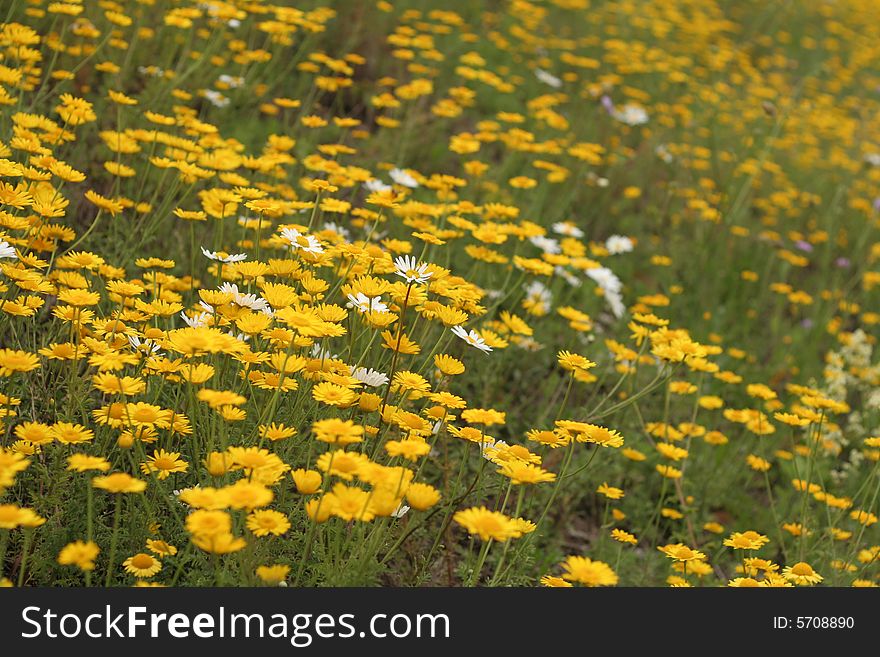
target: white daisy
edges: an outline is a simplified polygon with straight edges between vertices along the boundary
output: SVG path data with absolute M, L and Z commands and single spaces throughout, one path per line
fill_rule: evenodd
M 322 348 L 320 344 L 316 344 L 312 346 L 311 353 L 311 357 L 322 361 L 327 360 L 332 360 L 338 358 L 338 355 L 333 353 L 326 349 Z
M 377 297 L 371 298 L 360 292 L 355 295 L 350 294 L 346 297 L 350 300 L 346 307 L 353 308 L 357 308 L 360 312 L 365 313 L 372 311 L 383 313 L 388 313 L 388 305 L 382 302 L 381 297 Z
M 485 441 L 480 444 L 482 457 L 490 461 L 496 456 L 498 452 L 510 446 L 509 444 L 502 440 L 495 440 L 487 436 Z
M 452 332 L 472 346 L 487 353 L 492 351 L 492 349 L 476 331 L 472 329 L 468 331 L 461 325 L 450 328 Z
M 578 238 L 584 237 L 584 232 L 574 224 L 571 222 L 565 221 L 567 222 L 558 222 L 553 224 L 552 227 L 555 232 L 562 235 Z
M 409 283 L 424 283 L 431 278 L 432 273 L 427 271 L 428 263 L 419 263 L 413 256 L 399 256 L 394 262 L 396 269 L 396 274 L 402 277 Z
M 544 308 L 545 312 L 551 308 L 552 302 L 552 295 L 549 289 L 545 285 L 538 281 L 533 281 L 525 287 L 526 296 L 528 300 L 534 304 L 538 304 Z
M 406 505 L 401 502 L 396 509 L 391 513 L 392 517 L 397 518 L 402 518 L 410 509 L 410 507 Z
M 587 270 L 586 274 L 602 288 L 606 302 L 608 303 L 614 316 L 619 318 L 624 314 L 625 310 L 621 296 L 622 283 L 618 277 L 609 269 L 605 267 L 601 267 Z
M 160 349 L 160 345 L 151 339 L 146 339 L 142 340 L 137 336 L 128 336 L 128 340 L 131 347 L 136 351 L 145 352 L 149 354 L 161 355 Z
M 604 188 L 608 187 L 609 183 L 608 179 L 603 177 L 597 176 L 594 172 L 590 171 L 587 175 L 587 179 L 593 184 L 597 185 L 599 187 Z
M 223 108 L 229 105 L 230 99 L 225 96 L 218 91 L 209 89 L 204 91 L 204 97 L 216 107 Z
M 605 248 L 613 255 L 631 252 L 633 249 L 633 243 L 631 239 L 625 236 L 617 235 L 611 235 L 606 241 Z
M 395 168 L 389 172 L 389 175 L 394 182 L 400 185 L 410 188 L 415 188 L 419 187 L 418 181 L 411 175 L 403 169 Z
M 225 282 L 218 289 L 222 292 L 227 293 L 232 295 L 232 303 L 241 307 L 245 307 L 262 312 L 268 315 L 273 315 L 274 313 L 266 300 L 255 294 L 245 294 L 240 292 L 236 284 Z
M 386 191 L 391 189 L 391 186 L 378 179 L 370 179 L 364 183 L 364 187 L 370 192 Z
M 542 345 L 531 337 L 524 337 L 516 343 L 517 346 L 527 351 L 536 352 L 542 349 Z
M 227 74 L 221 74 L 218 78 L 218 82 L 222 83 L 232 88 L 236 88 L 241 87 L 244 83 L 244 78 L 237 76 L 231 76 Z
M 557 77 L 541 69 L 535 69 L 535 74 L 538 79 L 542 82 L 554 88 L 560 88 L 562 85 L 562 81 Z
M 324 230 L 328 230 L 335 233 L 340 236 L 347 241 L 350 236 L 350 232 L 344 227 L 332 222 L 326 222 L 324 225 Z
M 655 148 L 655 154 L 662 160 L 667 163 L 671 163 L 675 158 L 666 146 L 661 144 Z M 878 164 L 880 164 L 880 154 L 878 154 Z
M 563 267 L 557 265 L 554 270 L 556 274 L 562 278 L 572 287 L 580 287 L 582 283 L 581 279 Z
M 248 256 L 244 253 L 238 254 L 233 254 L 226 256 L 221 256 L 216 252 L 207 250 L 203 247 L 200 247 L 204 256 L 212 260 L 219 261 L 225 263 L 232 263 L 246 260 Z
M 212 313 L 203 312 L 191 317 L 187 315 L 184 311 L 180 311 L 180 316 L 187 325 L 192 328 L 199 328 L 205 326 Z
M 619 278 L 615 275 L 613 271 L 606 267 L 599 267 L 586 270 L 586 274 L 592 279 L 605 291 L 612 291 L 619 292 L 622 288 L 622 283 Z
M 561 248 L 559 243 L 557 240 L 544 236 L 533 236 L 529 238 L 532 244 L 533 244 L 539 248 L 545 253 L 552 254 L 557 254 L 561 253 Z
M 304 234 L 297 230 L 292 228 L 283 228 L 280 235 L 289 242 L 294 250 L 301 250 L 307 253 L 318 254 L 323 253 L 323 248 L 318 240 L 313 236 Z
M 350 372 L 353 377 L 366 385 L 373 387 L 378 387 L 387 384 L 390 378 L 385 374 L 375 370 L 362 367 L 357 367 L 349 366 Z
M 619 292 L 610 291 L 605 293 L 605 298 L 609 305 L 613 314 L 618 318 L 622 317 L 625 311 L 625 307 L 623 303 L 622 296 Z
M 159 68 L 155 66 L 139 66 L 137 70 L 141 74 L 150 76 L 155 77 L 164 77 L 165 73 L 164 69 Z
M 0 240 L 0 258 L 17 258 L 15 250 L 10 244 L 5 241 Z
M 646 111 L 640 106 L 632 104 L 627 104 L 619 109 L 612 110 L 611 115 L 617 120 L 628 125 L 633 126 L 644 124 L 648 122 L 649 117 Z

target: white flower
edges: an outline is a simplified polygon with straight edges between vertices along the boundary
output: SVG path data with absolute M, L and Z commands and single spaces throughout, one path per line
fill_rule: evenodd
M 266 300 L 255 294 L 244 294 L 239 291 L 236 284 L 225 282 L 218 289 L 222 292 L 231 294 L 233 303 L 241 307 L 245 307 L 262 312 L 270 316 L 274 315 L 273 311 Z
M 216 252 L 207 250 L 203 247 L 200 247 L 204 256 L 212 260 L 219 261 L 225 263 L 232 263 L 246 260 L 248 256 L 244 253 L 225 256 L 221 256 Z
M 139 66 L 137 70 L 140 74 L 149 75 L 153 77 L 164 77 L 165 73 L 163 69 L 153 66 Z
M 613 255 L 631 252 L 633 249 L 633 243 L 631 239 L 625 236 L 613 235 L 606 240 L 605 248 Z
M 385 183 L 378 179 L 370 179 L 364 183 L 364 186 L 368 191 L 373 192 L 386 191 L 391 189 L 391 186 Z
M 253 310 L 259 311 L 270 316 L 274 316 L 274 312 L 266 300 L 255 294 L 240 294 L 234 301 L 238 306 L 247 307 Z
M 394 182 L 400 185 L 410 188 L 415 188 L 419 187 L 418 181 L 411 175 L 403 169 L 395 168 L 389 172 L 389 175 Z
M 584 232 L 571 222 L 558 222 L 551 225 L 554 231 L 559 234 L 577 238 L 581 238 L 584 237 Z
M 231 76 L 226 74 L 222 74 L 218 77 L 218 81 L 232 88 L 236 88 L 241 87 L 244 83 L 244 78 L 237 76 Z
M 640 106 L 632 104 L 626 104 L 621 108 L 612 110 L 611 115 L 617 120 L 631 126 L 640 125 L 648 122 L 649 117 L 646 111 Z
M 173 489 L 172 493 L 175 497 L 177 502 L 183 506 L 191 508 L 189 504 L 179 499 L 180 496 L 184 489 Z M 200 484 L 196 484 L 191 488 L 197 489 L 201 488 Z
M 552 295 L 550 291 L 545 285 L 538 281 L 534 281 L 525 287 L 526 295 L 528 300 L 535 304 L 540 304 L 546 312 L 551 308 L 552 300 Z
M 347 241 L 350 236 L 350 232 L 344 227 L 332 222 L 326 222 L 324 225 L 324 230 L 328 230 L 335 233 L 340 236 Z
M 576 276 L 563 267 L 559 266 L 556 266 L 554 272 L 566 281 L 570 286 L 575 287 L 579 287 L 582 285 L 582 281 Z
M 524 337 L 516 343 L 518 347 L 523 349 L 527 351 L 536 352 L 542 349 L 542 345 L 531 337 Z
M 618 318 L 622 317 L 625 311 L 625 308 L 622 300 L 622 296 L 619 292 L 609 291 L 605 291 L 605 298 L 609 305 L 613 314 Z
M 387 384 L 390 378 L 384 373 L 369 368 L 349 366 L 351 376 L 368 386 L 377 387 Z
M 554 88 L 560 88 L 562 85 L 562 81 L 555 76 L 541 69 L 535 69 L 535 74 L 538 79 L 542 82 Z
M 552 254 L 557 254 L 561 253 L 561 248 L 559 243 L 557 240 L 544 236 L 533 236 L 529 238 L 531 242 L 545 253 Z
M 480 444 L 482 457 L 491 462 L 499 452 L 509 447 L 509 444 L 502 440 L 495 440 L 487 436 L 485 441 Z
M 377 297 L 371 298 L 359 291 L 357 295 L 347 294 L 349 301 L 346 305 L 350 308 L 354 307 L 363 313 L 373 311 L 381 313 L 387 313 L 389 309 L 387 305 L 381 301 L 381 297 Z
M 230 102 L 230 100 L 218 91 L 209 89 L 204 91 L 204 97 L 216 107 L 221 108 L 228 106 Z
M 597 176 L 594 172 L 590 171 L 587 175 L 587 179 L 592 183 L 602 188 L 606 188 L 609 184 L 609 180 L 603 177 Z
M 880 166 L 880 153 L 876 152 L 871 152 L 864 155 L 864 160 L 868 163 L 873 166 Z
M 12 246 L 5 241 L 0 240 L 0 258 L 17 258 L 15 250 Z
M 401 502 L 396 509 L 391 513 L 392 517 L 397 518 L 402 518 L 410 509 L 410 507 L 406 505 Z
M 319 343 L 312 346 L 311 353 L 311 357 L 322 361 L 327 360 L 332 360 L 338 358 L 338 354 L 333 354 L 328 350 L 321 347 Z
M 205 326 L 212 313 L 202 312 L 192 317 L 188 316 L 184 311 L 180 311 L 180 316 L 189 327 L 194 328 L 199 328 Z
M 238 288 L 237 284 L 225 282 L 219 286 L 218 290 L 221 292 L 232 295 L 234 297 L 240 294 Z
M 428 263 L 418 263 L 416 259 L 411 256 L 399 256 L 394 262 L 396 269 L 396 274 L 402 277 L 409 283 L 424 283 L 431 278 L 432 273 L 427 271 Z
M 128 336 L 129 345 L 135 350 L 153 354 L 161 355 L 160 349 L 160 345 L 152 339 L 145 339 L 142 341 L 138 336 Z
M 598 284 L 604 291 L 620 291 L 622 284 L 619 278 L 607 267 L 599 267 L 586 270 L 586 274 Z
M 620 292 L 622 288 L 622 283 L 618 277 L 609 269 L 605 267 L 601 267 L 587 270 L 586 274 L 600 286 L 603 290 L 605 299 L 611 308 L 612 313 L 618 318 L 622 316 L 625 310 Z
M 280 235 L 289 242 L 294 250 L 302 250 L 307 253 L 318 254 L 323 253 L 323 249 L 319 241 L 313 236 L 304 234 L 297 230 L 292 228 L 283 228 Z
M 470 345 L 487 353 L 492 351 L 492 348 L 486 344 L 485 340 L 474 330 L 467 331 L 463 326 L 455 326 L 450 329 L 454 334 L 466 341 Z
M 666 146 L 661 144 L 655 148 L 655 154 L 662 160 L 667 163 L 671 163 L 674 159 L 674 156 L 670 152 Z M 878 164 L 880 164 L 880 159 L 878 159 Z M 877 155 L 880 157 L 880 154 Z

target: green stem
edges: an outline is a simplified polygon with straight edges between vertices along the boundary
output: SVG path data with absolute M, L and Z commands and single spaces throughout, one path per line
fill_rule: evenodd
M 110 553 L 105 581 L 105 586 L 109 588 L 114 568 L 117 548 L 119 521 L 122 497 L 122 493 L 116 493 L 116 495 L 112 533 Z

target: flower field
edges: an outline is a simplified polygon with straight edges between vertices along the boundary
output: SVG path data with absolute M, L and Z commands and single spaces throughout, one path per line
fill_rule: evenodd
M 877 586 L 880 581 L 880 363 L 875 349 L 880 319 L 880 26 L 871 0 L 531 0 L 484 2 L 213 0 L 6 0 L 0 10 L 0 579 L 6 586 Z

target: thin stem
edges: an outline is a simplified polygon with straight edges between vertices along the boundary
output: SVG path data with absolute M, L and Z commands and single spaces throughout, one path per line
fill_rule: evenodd
M 109 587 L 111 580 L 115 563 L 117 547 L 119 523 L 122 495 L 121 493 L 116 493 L 115 498 L 115 505 L 112 532 L 111 545 L 105 581 L 105 587 Z

